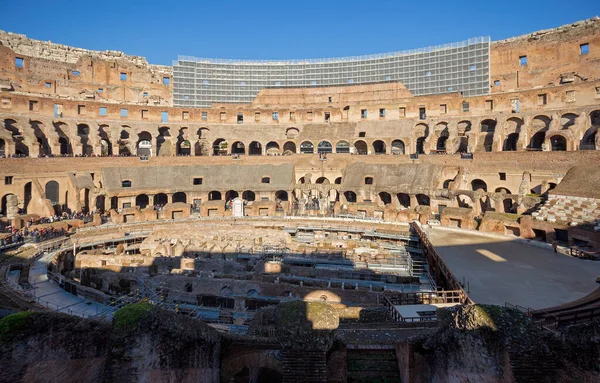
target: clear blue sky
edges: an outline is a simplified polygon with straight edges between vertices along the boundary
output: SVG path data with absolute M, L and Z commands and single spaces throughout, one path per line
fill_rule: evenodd
M 210 1 L 102 0 L 96 1 L 76 0 L 0 0 L 0 29 L 25 34 L 32 38 L 97 50 L 120 50 L 128 54 L 145 56 L 150 63 L 170 65 L 177 55 L 222 58 L 267 59 L 333 57 L 387 52 L 442 44 L 479 36 L 489 36 L 496 40 L 570 23 L 600 14 L 600 0 L 430 0 L 426 1 L 406 0 L 277 0 L 214 0 Z

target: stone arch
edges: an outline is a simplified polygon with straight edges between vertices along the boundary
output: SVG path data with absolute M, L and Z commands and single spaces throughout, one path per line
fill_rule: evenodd
M 595 110 L 590 112 L 590 124 L 593 126 L 600 126 L 600 110 Z
M 239 154 L 237 155 L 243 154 L 241 155 L 245 154 L 245 146 L 243 142 L 239 141 L 235 141 L 231 146 L 231 154 Z
M 146 208 L 149 204 L 149 199 L 148 195 L 144 194 L 139 194 L 141 195 L 137 195 L 135 201 L 135 206 L 141 207 L 139 208 L 142 209 Z
M 286 129 L 286 138 L 289 139 L 293 139 L 297 138 L 299 134 L 299 130 L 297 128 L 293 127 L 290 127 Z
M 171 137 L 171 128 L 167 126 L 163 126 L 158 129 L 159 134 L 156 139 L 156 156 L 172 156 Z
M 421 206 L 430 206 L 430 198 L 428 195 L 422 194 L 417 194 L 416 196 L 417 204 Z
M 275 194 L 276 199 L 278 199 L 282 201 L 288 201 L 289 199 L 288 192 L 284 190 L 278 190 Z
M 50 200 L 52 206 L 56 206 L 60 205 L 60 189 L 59 184 L 57 181 L 51 180 L 46 183 L 45 188 L 45 198 L 49 200 Z
M 327 154 L 332 153 L 333 151 L 331 143 L 329 141 L 323 140 L 324 141 L 320 141 L 317 147 L 317 150 L 320 155 L 322 153 Z
M 294 142 L 288 141 L 289 142 L 285 142 L 283 148 L 284 154 L 290 155 L 291 154 L 296 154 L 297 152 L 296 144 Z
M 356 150 L 356 154 L 361 155 L 367 155 L 368 153 L 368 147 L 366 142 L 362 140 L 359 140 L 354 143 L 354 146 Z
M 269 155 L 276 155 L 281 153 L 280 151 L 280 147 L 278 143 L 274 141 L 271 141 L 267 143 L 266 148 L 266 154 Z
M 228 144 L 226 140 L 222 138 L 217 138 L 213 143 L 213 155 L 217 156 L 222 155 L 226 155 L 227 153 Z
M 349 142 L 344 140 L 341 140 L 336 143 L 335 152 L 338 153 L 350 153 L 350 146 Z
M 172 202 L 175 203 L 187 203 L 187 196 L 185 192 L 177 192 L 173 194 L 172 198 Z
M 308 141 L 305 141 L 301 143 L 300 148 L 301 153 L 306 154 L 313 154 L 314 152 L 314 145 L 312 142 Z
M 480 125 L 480 132 L 483 136 L 482 145 L 484 151 L 489 152 L 493 151 L 493 146 L 494 138 L 497 122 L 491 119 L 484 119 Z
M 317 179 L 315 183 L 318 184 L 330 184 L 330 181 L 325 177 L 321 177 L 317 178 Z
M 508 134 L 503 144 L 503 151 L 516 151 L 519 138 L 519 133 L 514 132 L 516 133 L 512 133 Z
M 153 205 L 156 206 L 163 206 L 167 204 L 168 202 L 168 198 L 167 194 L 163 193 L 157 193 L 159 194 L 155 194 L 153 198 Z
M 188 139 L 182 139 L 178 141 L 177 146 L 177 155 L 180 156 L 190 156 L 191 154 L 191 143 Z
M 375 154 L 385 154 L 386 152 L 386 145 L 384 141 L 380 140 L 375 140 L 372 144 L 373 150 Z
M 560 134 L 555 134 L 549 137 L 550 147 L 551 151 L 566 151 L 567 149 L 567 139 L 563 136 Z
M 80 136 L 80 141 L 82 146 L 82 150 L 81 155 L 89 155 L 93 154 L 93 148 L 91 144 L 90 135 L 90 129 L 89 125 L 81 123 L 77 125 L 77 134 L 79 138 Z
M 247 190 L 242 193 L 242 199 L 248 201 L 255 201 L 256 199 L 256 193 L 250 190 Z
M 209 192 L 209 193 L 208 197 L 209 201 L 220 200 L 222 200 L 222 197 L 221 192 L 213 190 L 214 191 Z
M 391 204 L 392 200 L 390 193 L 386 192 L 380 192 L 378 195 L 381 202 L 385 205 Z
M 439 152 L 446 152 L 447 150 L 447 141 L 449 137 L 448 129 L 446 126 L 440 133 L 439 131 L 439 136 L 436 143 L 436 151 Z
M 597 133 L 598 129 L 598 126 L 591 126 L 583 135 L 582 139 L 580 141 L 580 150 L 594 150 L 597 148 L 596 143 L 598 135 Z
M 239 193 L 237 191 L 233 190 L 228 190 L 225 194 L 225 200 L 228 201 L 232 200 L 239 197 Z
M 543 144 L 545 140 L 546 133 L 550 128 L 551 118 L 547 116 L 543 115 L 538 115 L 533 118 L 529 124 L 528 130 L 531 137 L 528 146 L 527 144 L 527 149 L 532 150 L 542 150 Z
M 51 148 L 48 140 L 44 132 L 45 130 L 44 125 L 41 121 L 31 120 L 30 125 L 34 132 L 34 136 L 36 137 L 39 148 L 38 147 L 38 152 L 40 157 L 48 156 L 52 154 Z
M 148 131 L 143 131 L 138 134 L 138 141 L 136 145 L 137 151 L 137 156 L 152 156 L 152 151 L 153 147 L 152 142 L 152 136 Z
M 357 202 L 357 196 L 355 192 L 351 191 L 346 191 L 343 193 L 345 198 L 348 203 L 353 203 Z
M 392 141 L 391 146 L 391 153 L 394 155 L 404 155 L 405 153 L 405 144 L 402 140 L 398 139 Z
M 475 179 L 471 181 L 471 190 L 476 191 L 481 189 L 486 192 L 487 192 L 487 185 L 484 180 L 479 179 Z
M 90 204 L 90 189 L 86 188 L 84 188 L 79 191 L 79 200 L 81 208 L 81 210 L 85 213 L 89 212 Z
M 15 152 L 14 154 L 22 156 L 29 156 L 29 147 L 26 143 L 26 139 L 23 135 L 23 133 L 17 125 L 17 121 L 13 119 L 4 119 L 4 125 L 5 129 L 11 133 L 13 140 L 15 144 Z
M 14 194 L 10 193 L 6 193 L 8 194 L 3 195 L 0 202 L 0 215 L 2 215 L 6 216 L 8 212 L 7 211 L 8 205 L 8 201 L 7 201 L 9 196 L 14 196 Z
M 248 155 L 262 155 L 262 145 L 257 141 L 253 141 L 249 144 L 248 151 Z
M 334 184 L 341 184 L 342 182 L 342 177 L 337 177 L 334 182 Z

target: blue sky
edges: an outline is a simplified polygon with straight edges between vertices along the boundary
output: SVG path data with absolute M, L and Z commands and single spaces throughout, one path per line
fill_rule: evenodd
M 120 50 L 128 54 L 145 56 L 150 63 L 168 65 L 179 55 L 221 58 L 268 59 L 333 57 L 387 52 L 442 44 L 479 36 L 489 36 L 496 40 L 557 26 L 592 17 L 600 13 L 600 0 L 448 0 L 442 1 L 370 0 L 296 0 L 262 1 L 214 0 L 210 1 L 102 0 L 98 1 L 72 0 L 0 0 L 0 29 L 25 34 L 32 38 L 97 50 Z

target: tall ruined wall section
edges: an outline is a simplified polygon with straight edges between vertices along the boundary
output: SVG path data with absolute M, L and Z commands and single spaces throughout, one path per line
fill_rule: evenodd
M 530 34 L 493 42 L 490 50 L 491 70 L 491 91 L 495 93 L 553 85 L 566 85 L 600 78 L 600 18 L 596 17 L 551 29 L 534 32 Z M 589 53 L 582 55 L 580 49 L 582 44 L 588 44 Z M 528 57 L 526 65 L 521 65 L 520 58 L 524 56 Z
M 0 89 L 18 92 L 37 94 L 41 96 L 121 103 L 136 103 L 156 105 L 172 105 L 172 91 L 170 81 L 172 77 L 172 68 L 168 66 L 150 65 L 144 57 L 126 55 L 122 52 L 109 50 L 104 52 L 82 49 L 54 43 L 30 39 L 23 35 L 0 31 Z M 22 65 L 17 63 L 18 59 L 22 59 Z M 126 77 L 125 81 L 121 78 L 123 73 Z

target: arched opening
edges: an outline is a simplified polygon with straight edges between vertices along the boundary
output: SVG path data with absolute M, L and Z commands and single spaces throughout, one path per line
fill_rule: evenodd
M 59 206 L 59 200 L 60 196 L 59 191 L 59 186 L 58 182 L 54 181 L 50 181 L 46 183 L 45 188 L 45 198 L 51 201 L 52 206 Z
M 448 179 L 444 181 L 443 185 L 443 189 L 449 189 L 450 185 L 450 183 L 454 181 L 455 180 L 449 179 Z
M 343 141 L 339 141 L 336 145 L 336 153 L 344 154 L 346 153 L 350 153 L 350 146 L 349 142 L 342 140 Z
M 149 199 L 148 195 L 144 194 L 139 194 L 141 195 L 136 196 L 135 203 L 136 206 L 141 208 L 142 209 L 146 208 L 149 204 Z
M 538 115 L 532 119 L 529 125 L 529 130 L 531 137 L 527 150 L 542 150 L 543 144 L 545 140 L 545 136 L 547 131 L 549 130 L 551 119 L 544 115 Z
M 77 133 L 81 140 L 82 148 L 82 155 L 89 155 L 93 154 L 93 149 L 90 143 L 89 137 L 90 133 L 90 129 L 88 125 L 86 124 L 78 124 L 77 127 Z
M 424 149 L 424 145 L 426 138 L 427 137 L 419 137 L 416 142 L 416 153 L 419 154 L 425 154 Z
M 168 156 L 172 155 L 172 151 L 170 139 L 171 135 L 169 127 L 159 127 L 159 134 L 156 140 L 156 155 L 164 156 Z
M 510 190 L 504 187 L 499 187 L 497 188 L 496 188 L 495 192 L 498 193 L 512 194 Z
M 404 155 L 405 153 L 405 145 L 403 141 L 401 140 L 393 140 L 391 144 L 391 153 L 394 155 Z
M 442 136 L 438 138 L 436 145 L 436 151 L 441 152 L 446 152 L 446 144 L 448 137 L 446 136 Z
M 596 148 L 596 143 L 598 126 L 592 126 L 585 132 L 580 142 L 580 150 L 595 150 Z
M 298 129 L 294 127 L 291 127 L 286 130 L 286 135 L 287 139 L 294 139 L 298 136 L 299 132 L 299 130 Z
M 185 192 L 177 192 L 173 194 L 172 199 L 173 203 L 187 203 L 187 196 Z
M 566 151 L 567 149 L 567 143 L 566 138 L 560 135 L 555 135 L 550 138 L 551 150 L 554 151 Z
M 383 205 L 387 205 L 391 203 L 392 201 L 391 196 L 389 193 L 385 192 L 380 192 L 379 195 L 379 197 Z
M 482 190 L 485 192 L 487 192 L 487 185 L 483 180 L 479 179 L 475 179 L 471 181 L 471 187 L 473 191 Z
M 545 134 L 547 134 L 543 131 L 541 131 L 534 134 L 531 139 L 528 149 L 533 150 L 542 150 L 544 141 L 545 139 Z
M 505 213 L 516 213 L 516 210 L 517 209 L 513 208 L 514 204 L 512 199 L 510 198 L 505 198 L 503 201 L 503 209 Z
M 503 151 L 516 151 L 517 149 L 517 144 L 519 137 L 519 133 L 512 133 L 507 136 L 507 137 L 504 142 L 503 149 Z
M 111 146 L 109 141 L 105 139 L 103 139 L 100 141 L 101 151 L 101 156 L 105 156 L 104 157 L 113 155 L 112 154 L 112 146 Z
M 217 191 L 210 191 L 208 197 L 210 202 L 211 201 L 218 200 L 222 200 L 222 197 L 221 192 Z
M 241 141 L 237 141 L 232 144 L 231 151 L 232 154 L 236 154 L 241 155 L 245 154 L 245 147 L 244 143 L 240 142 Z
M 375 154 L 385 154 L 386 150 L 386 144 L 381 140 L 377 140 L 373 142 L 373 149 Z
M 354 203 L 357 201 L 357 197 L 355 192 L 351 191 L 347 191 L 343 193 L 345 198 L 348 203 Z
M 0 215 L 6 216 L 7 214 L 7 210 L 8 204 L 7 200 L 9 196 L 13 196 L 15 194 L 8 193 L 2 197 L 0 204 Z
M 177 149 L 177 155 L 182 156 L 190 156 L 191 154 L 191 144 L 189 140 L 183 140 L 178 142 Z
M 152 135 L 145 131 L 138 134 L 137 152 L 137 156 L 142 157 L 148 157 L 152 156 Z
M 228 146 L 226 139 L 220 138 L 213 142 L 213 155 L 217 156 L 222 155 L 226 155 Z
M 31 182 L 27 182 L 24 187 L 24 202 L 23 204 L 25 212 L 27 212 L 27 208 L 30 201 L 31 201 L 32 195 L 32 184 Z
M 424 194 L 418 194 L 417 193 L 416 198 L 418 205 L 425 206 L 429 206 L 430 204 L 430 197 Z
M 368 153 L 368 148 L 366 142 L 362 140 L 359 140 L 354 143 L 354 146 L 356 150 L 356 154 L 361 155 L 367 155 Z
M 156 206 L 163 206 L 167 204 L 168 202 L 168 198 L 167 194 L 163 193 L 159 193 L 153 196 L 153 205 Z
M 72 155 L 72 149 L 68 139 L 65 137 L 60 137 L 58 141 L 60 146 L 60 153 L 63 157 L 64 156 Z
M 113 196 L 112 198 L 111 196 L 110 209 L 117 210 L 118 210 L 118 198 L 117 196 Z
M 320 141 L 318 145 L 318 153 L 320 154 L 324 153 L 325 154 L 332 153 L 332 146 L 330 142 L 326 141 Z
M 15 154 L 19 156 L 29 156 L 29 148 L 24 142 L 24 137 L 22 132 L 17 126 L 17 122 L 12 119 L 4 119 L 4 126 L 6 130 L 8 130 L 11 134 L 15 143 Z
M 280 190 L 275 193 L 276 200 L 277 199 L 283 201 L 289 201 L 288 192 L 283 190 Z
M 225 195 L 225 199 L 226 201 L 230 201 L 236 198 L 238 198 L 239 194 L 237 191 L 233 190 L 228 190 Z
M 248 154 L 251 155 L 262 155 L 262 146 L 259 142 L 255 141 L 252 141 L 249 145 Z
M 398 199 L 399 204 L 400 202 L 400 206 L 407 208 L 407 209 L 410 208 L 410 197 L 408 194 L 404 193 L 399 193 L 395 195 Z
M 294 154 L 297 152 L 296 145 L 294 142 L 291 142 L 289 141 L 284 144 L 283 149 L 285 155 L 289 155 Z
M 342 177 L 337 177 L 334 182 L 336 184 L 341 184 L 342 182 Z
M 256 197 L 256 196 L 254 192 L 250 190 L 245 190 L 242 195 L 242 199 L 248 201 L 255 201 Z
M 300 152 L 304 154 L 313 154 L 314 152 L 314 145 L 309 141 L 305 141 L 301 143 L 300 148 Z
M 487 152 L 491 152 L 493 148 L 493 139 L 495 131 L 496 125 L 496 121 L 490 119 L 486 119 L 481 122 L 481 133 L 485 133 L 483 144 L 484 150 Z
M 104 195 L 100 195 L 96 197 L 95 206 L 95 210 L 100 213 L 103 213 L 105 210 L 105 197 Z
M 79 200 L 82 208 L 81 209 L 83 213 L 87 213 L 91 210 L 89 210 L 90 206 L 90 199 L 89 197 L 90 191 L 88 188 L 84 188 L 80 190 L 79 195 Z
M 320 177 L 316 180 L 316 184 L 330 184 L 330 181 L 325 177 Z
M 570 113 L 568 113 L 561 116 L 561 130 L 567 130 L 571 127 L 575 125 L 578 117 L 576 114 Z
M 280 147 L 278 143 L 274 141 L 271 141 L 267 143 L 266 148 L 266 154 L 269 155 L 275 155 L 280 154 Z
M 0 157 L 2 157 L 6 156 L 6 144 L 4 140 L 2 139 L 0 139 Z
M 51 155 L 51 149 L 46 136 L 43 129 L 44 125 L 39 121 L 30 121 L 30 125 L 33 130 L 38 143 L 39 155 L 42 157 Z
M 129 142 L 130 134 L 128 130 L 124 129 L 122 129 L 120 134 L 118 142 L 119 148 L 119 153 L 117 153 L 121 156 L 131 156 L 131 152 L 129 148 Z M 128 127 L 123 126 L 127 129 Z

